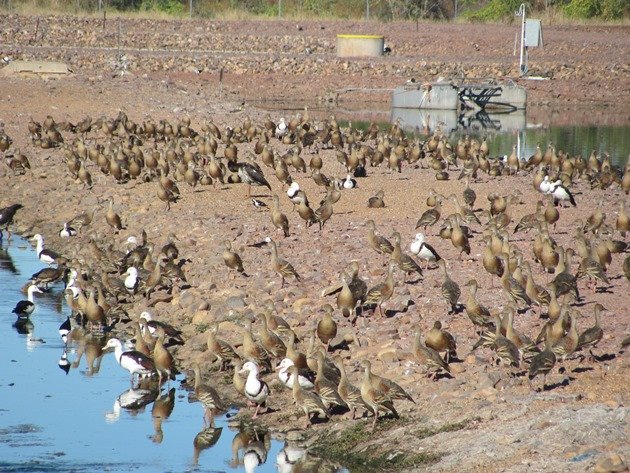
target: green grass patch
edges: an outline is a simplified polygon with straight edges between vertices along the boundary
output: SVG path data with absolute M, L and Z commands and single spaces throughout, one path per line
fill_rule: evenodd
M 384 419 L 376 424 L 374 431 L 370 431 L 371 421 L 359 422 L 336 434 L 331 434 L 319 440 L 313 447 L 314 453 L 321 457 L 338 463 L 352 472 L 392 471 L 417 467 L 434 463 L 442 456 L 438 453 L 431 452 L 413 453 L 406 453 L 387 447 L 387 441 L 380 443 L 387 448 L 380 449 L 374 445 L 366 446 L 370 440 L 381 437 L 383 433 L 410 423 L 409 419 L 402 418 L 400 419 Z
M 463 430 L 467 428 L 481 419 L 477 418 L 471 418 L 455 423 L 448 423 L 436 428 L 427 428 L 425 427 L 411 432 L 411 435 L 419 439 L 423 439 L 445 432 L 453 432 Z

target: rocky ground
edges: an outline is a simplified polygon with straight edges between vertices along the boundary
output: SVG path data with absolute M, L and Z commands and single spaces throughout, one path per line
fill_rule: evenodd
M 321 297 L 322 289 L 336 283 L 348 261 L 357 260 L 369 287 L 382 281 L 386 272 L 380 257 L 366 245 L 366 219 L 374 219 L 379 233 L 389 237 L 394 229 L 400 232 L 407 249 L 430 188 L 440 193 L 461 195 L 464 185 L 453 168 L 450 180 L 438 182 L 424 165 L 403 165 L 400 175 L 383 167 L 371 168 L 357 188 L 344 192 L 323 232 L 304 227 L 271 170 L 262 166 L 290 221 L 290 237 L 284 238 L 272 226 L 268 211 L 253 208 L 242 185 L 190 186 L 181 181 L 182 198 L 167 212 L 156 194 L 158 184 L 140 179 L 118 184 L 89 160 L 85 163 L 95 182 L 87 189 L 69 174 L 63 148 L 41 149 L 32 145 L 28 131 L 29 118 L 77 122 L 86 116 L 115 118 L 121 109 L 134 121 L 165 119 L 174 124 L 187 117 L 198 132 L 209 118 L 221 128 L 241 126 L 247 117 L 260 126 L 266 113 L 249 104 L 262 99 L 314 102 L 336 97 L 336 91 L 346 87 L 387 88 L 412 76 L 422 80 L 461 72 L 470 77 L 514 75 L 516 69 L 512 52 L 515 26 L 461 25 L 414 25 L 370 24 L 369 32 L 386 34 L 394 53 L 378 60 L 350 61 L 334 58 L 334 32 L 366 32 L 363 22 L 308 22 L 299 30 L 293 22 L 188 22 L 122 21 L 125 62 L 116 70 L 117 22 L 108 19 L 104 31 L 98 20 L 58 18 L 30 18 L 3 16 L 2 54 L 17 58 L 64 59 L 72 65 L 75 75 L 63 78 L 3 77 L 0 116 L 5 131 L 32 164 L 24 175 L 15 175 L 7 166 L 0 165 L 0 207 L 19 201 L 26 206 L 17 215 L 15 229 L 26 235 L 44 234 L 47 246 L 96 269 L 98 265 L 88 247 L 89 238 L 122 251 L 126 237 L 145 231 L 158 248 L 170 233 L 176 233 L 189 287 L 156 292 L 149 301 L 138 295 L 126 308 L 133 318 L 150 305 L 157 317 L 181 328 L 187 343 L 175 355 L 185 371 L 194 360 L 211 361 L 206 351 L 207 328 L 221 320 L 221 336 L 236 345 L 242 341 L 243 321 L 256 318 L 269 298 L 302 338 L 304 351 L 325 303 L 335 304 L 334 297 Z M 384 420 L 372 434 L 367 420 L 351 421 L 336 416 L 301 433 L 295 429 L 303 422 L 290 403 L 290 394 L 267 376 L 274 391 L 269 403 L 274 411 L 259 419 L 279 436 L 299 437 L 316 451 L 358 471 L 365 468 L 446 471 L 582 471 L 622 471 L 619 462 L 628 460 L 628 355 L 620 347 L 630 330 L 627 281 L 622 274 L 623 254 L 615 254 L 608 270 L 610 287 L 593 293 L 580 281 L 579 331 L 593 325 L 593 304 L 600 303 L 609 309 L 603 318 L 604 338 L 596 350 L 597 362 L 568 360 L 551 373 L 546 391 L 532 392 L 525 376 L 511 377 L 507 370 L 492 365 L 489 351 L 469 352 L 477 338 L 464 312 L 449 316 L 440 291 L 443 276 L 439 270 L 426 270 L 422 281 L 406 285 L 397 272 L 395 295 L 385 305 L 387 317 L 370 316 L 353 327 L 336 312 L 340 335 L 356 335 L 357 340 L 341 353 L 354 384 L 361 384 L 360 360 L 371 359 L 375 372 L 396 380 L 411 394 L 417 404 L 398 402 L 400 420 Z M 530 98 L 546 116 L 578 113 L 597 123 L 627 123 L 630 94 L 627 77 L 628 26 L 561 27 L 545 29 L 546 48 L 531 53 L 537 72 L 553 79 L 529 85 Z M 505 293 L 491 287 L 491 279 L 481 265 L 482 241 L 478 233 L 471 241 L 471 258 L 460 261 L 450 241 L 439 239 L 437 226 L 426 231 L 429 241 L 449 263 L 449 274 L 462 288 L 462 303 L 468 293 L 462 285 L 473 276 L 479 281 L 478 299 L 498 314 L 506 304 Z M 437 319 L 456 337 L 460 362 L 452 363 L 453 377 L 431 382 L 409 352 L 414 330 L 427 331 Z M 605 190 L 594 190 L 581 178 L 572 184 L 578 207 L 561 209 L 561 219 L 552 234 L 559 244 L 572 248 L 577 219 L 584 221 L 600 206 L 607 216 L 606 224 L 614 225 L 623 194 L 616 184 Z M 475 208 L 488 209 L 488 193 L 507 195 L 520 190 L 521 203 L 513 207 L 511 230 L 523 215 L 533 212 L 539 195 L 532 187 L 532 175 L 522 171 L 518 176 L 490 177 L 484 174 L 472 185 L 478 196 Z M 280 279 L 271 271 L 269 249 L 250 246 L 268 235 L 278 240 L 280 256 L 290 261 L 303 278 L 280 289 Z M 222 263 L 220 243 L 229 238 L 243 260 L 248 277 L 231 278 Z M 71 241 L 57 236 L 65 220 L 96 207 L 95 221 Z M 111 196 L 126 228 L 115 235 L 106 223 L 104 200 Z M 530 312 L 516 316 L 516 327 L 534 338 L 545 322 Z M 346 172 L 331 150 L 323 150 L 324 174 L 341 178 Z M 291 172 L 313 203 L 324 195 L 307 174 Z M 224 375 L 205 373 L 227 398 L 241 402 Z M 510 239 L 531 262 L 533 234 L 517 234 Z M 90 146 L 119 140 L 94 130 L 81 138 Z M 382 188 L 385 194 L 385 209 L 367 209 L 366 200 Z M 533 263 L 535 281 L 542 285 L 552 278 Z M 254 187 L 254 193 L 269 204 L 271 196 L 267 189 Z M 237 143 L 239 157 L 252 150 L 254 143 Z M 290 147 L 273 139 L 273 148 L 281 154 Z M 81 137 L 64 130 L 67 145 Z M 222 89 L 218 89 L 219 68 L 226 69 Z M 365 94 L 366 100 L 383 103 L 381 95 Z M 450 201 L 444 205 L 445 216 L 455 211 Z M 154 142 L 147 139 L 142 148 L 148 153 Z M 223 156 L 224 144 L 220 142 L 217 156 Z

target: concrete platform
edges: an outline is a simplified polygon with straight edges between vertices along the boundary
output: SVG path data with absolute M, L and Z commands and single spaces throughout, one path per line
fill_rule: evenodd
M 1 69 L 2 73 L 6 75 L 13 74 L 29 74 L 53 76 L 62 76 L 71 74 L 72 72 L 65 63 L 60 62 L 40 61 L 25 61 L 17 60 L 11 62 Z

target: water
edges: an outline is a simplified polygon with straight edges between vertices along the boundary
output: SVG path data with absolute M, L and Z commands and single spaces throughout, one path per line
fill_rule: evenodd
M 30 276 L 42 268 L 30 244 L 15 235 L 9 244 L 4 239 L 0 252 L 0 363 L 2 376 L 0 382 L 0 472 L 129 471 L 139 472 L 228 471 L 254 471 L 243 466 L 244 450 L 238 451 L 236 464 L 232 462 L 232 441 L 239 432 L 231 429 L 225 416 L 215 417 L 215 428 L 204 432 L 218 440 L 214 446 L 195 452 L 193 441 L 203 427 L 203 410 L 200 403 L 188 401 L 188 392 L 180 387 L 181 375 L 171 385 L 175 398 L 174 407 L 169 417 L 161 422 L 153 420 L 152 411 L 156 404 L 150 402 L 144 407 L 134 410 L 127 410 L 117 405 L 117 399 L 131 388 L 129 376 L 116 362 L 110 352 L 99 358 L 101 343 L 98 339 L 88 340 L 84 347 L 78 342 L 68 347 L 67 358 L 70 365 L 68 374 L 58 364 L 65 350 L 57 330 L 70 311 L 62 298 L 62 287 L 56 287 L 49 293 L 35 294 L 36 310 L 31 316 L 32 324 L 20 328 L 21 334 L 13 325 L 16 319 L 11 311 L 17 302 L 27 298 L 19 291 Z M 284 443 L 271 440 L 265 463 L 255 468 L 257 472 L 276 472 L 276 458 Z M 264 449 L 256 456 L 248 455 L 248 466 L 256 466 L 257 461 L 249 463 L 252 458 L 265 458 Z M 250 451 L 265 444 L 260 437 L 258 442 L 249 444 Z M 167 386 L 162 386 L 162 395 L 167 395 Z
M 540 110 L 524 111 L 518 111 L 506 114 L 467 112 L 459 115 L 455 110 L 428 110 L 395 108 L 387 110 L 385 103 L 373 102 L 366 104 L 348 102 L 345 109 L 333 104 L 318 104 L 308 107 L 309 114 L 316 119 L 329 118 L 333 113 L 342 127 L 352 120 L 353 128 L 366 129 L 374 121 L 384 130 L 397 121 L 409 132 L 425 137 L 432 133 L 438 127 L 448 135 L 451 143 L 456 142 L 459 136 L 467 134 L 479 138 L 487 137 L 491 156 L 510 154 L 513 145 L 518 145 L 518 156 L 525 160 L 535 153 L 537 143 L 540 143 L 543 153 L 550 141 L 556 148 L 570 154 L 588 157 L 594 149 L 598 154 L 609 153 L 613 165 L 624 166 L 630 154 L 630 122 L 618 116 L 615 122 L 619 124 L 614 126 L 600 122 L 608 117 L 590 116 L 586 112 L 566 111 L 552 114 L 548 111 Z M 260 101 L 255 105 L 272 112 L 274 116 L 292 116 L 300 112 L 304 113 L 304 103 L 283 101 L 273 102 Z M 567 116 L 571 116 L 572 125 L 566 125 Z

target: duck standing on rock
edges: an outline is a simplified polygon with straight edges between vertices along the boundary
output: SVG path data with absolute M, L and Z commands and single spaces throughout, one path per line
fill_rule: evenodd
M 258 378 L 258 374 L 259 370 L 257 364 L 252 361 L 247 361 L 242 366 L 239 372 L 241 374 L 247 374 L 247 378 L 244 391 L 245 396 L 248 400 L 256 405 L 256 409 L 252 418 L 256 418 L 258 414 L 259 410 L 262 405 L 266 405 L 266 401 L 270 393 L 270 389 L 266 382 L 263 381 Z
M 374 419 L 372 425 L 373 430 L 378 419 L 378 413 L 385 410 L 391 412 L 395 418 L 399 417 L 398 413 L 394 407 L 393 401 L 397 399 L 405 399 L 410 401 L 415 404 L 415 402 L 405 390 L 395 382 L 372 373 L 370 361 L 365 360 L 361 363 L 365 370 L 364 378 L 360 389 L 362 397 L 374 415 Z
M 384 199 L 383 201 L 384 196 L 384 192 L 383 190 L 379 190 L 374 196 L 369 198 L 368 201 L 368 208 L 384 208 L 385 206 Z
M 569 190 L 563 185 L 561 180 L 556 180 L 550 187 L 549 192 L 553 197 L 555 205 L 559 202 L 570 202 L 571 205 L 575 207 L 576 203 L 573 196 Z
M 312 423 L 311 414 L 314 413 L 318 417 L 328 418 L 329 414 L 327 409 L 322 400 L 315 392 L 305 391 L 302 387 L 300 383 L 296 383 L 294 382 L 292 386 L 292 391 L 295 404 L 302 408 L 307 417 L 306 427 L 307 426 Z M 299 376 L 298 368 L 294 365 L 288 368 L 289 373 L 294 377 Z
M 239 254 L 232 250 L 232 245 L 230 240 L 225 240 L 223 243 L 223 250 L 222 255 L 225 265 L 230 269 L 237 270 L 242 276 L 247 276 L 244 270 L 242 260 Z
M 285 283 L 285 278 L 290 276 L 295 278 L 298 282 L 301 280 L 300 276 L 291 264 L 287 261 L 278 257 L 277 246 L 276 241 L 270 240 L 269 244 L 271 245 L 272 251 L 271 256 L 272 268 L 277 274 L 281 276 L 281 288 L 283 288 Z
M 77 235 L 77 230 L 72 227 L 70 227 L 68 223 L 64 221 L 63 227 L 59 232 L 59 236 L 62 238 L 66 238 L 73 237 Z
M 428 269 L 429 262 L 434 262 L 436 263 L 441 260 L 440 256 L 437 252 L 432 246 L 425 242 L 424 234 L 420 233 L 416 233 L 414 241 L 410 245 L 410 251 L 421 259 L 426 260 L 426 265 L 425 269 Z
M 357 187 L 357 182 L 356 180 L 352 178 L 350 174 L 347 174 L 346 178 L 343 180 L 342 184 L 342 188 L 345 189 L 353 189 Z

